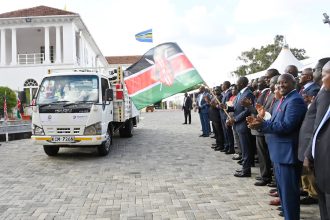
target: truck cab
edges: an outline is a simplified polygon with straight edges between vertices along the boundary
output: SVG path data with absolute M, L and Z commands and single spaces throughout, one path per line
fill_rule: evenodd
M 113 125 L 113 92 L 109 77 L 96 71 L 92 72 L 86 71 L 69 71 L 65 72 L 48 74 L 44 77 L 37 92 L 32 108 L 32 139 L 35 145 L 42 145 L 46 154 L 50 156 L 55 156 L 61 147 L 96 146 L 98 151 L 99 155 L 104 156 L 109 153 L 112 142 L 114 130 Z

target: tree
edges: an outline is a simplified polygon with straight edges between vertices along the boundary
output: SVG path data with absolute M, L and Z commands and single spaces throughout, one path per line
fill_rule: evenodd
M 282 48 L 285 44 L 284 40 L 284 36 L 280 35 L 276 35 L 273 43 L 263 46 L 259 49 L 253 48 L 249 51 L 245 51 L 240 54 L 242 55 L 237 58 L 245 63 L 232 72 L 238 76 L 242 76 L 258 72 L 267 69 L 275 60 L 279 54 Z M 291 51 L 296 58 L 300 60 L 308 58 L 305 54 L 306 53 L 305 49 L 290 48 Z
M 0 85 L 0 115 L 4 116 L 4 108 L 3 110 L 4 104 L 4 97 L 6 93 L 7 112 L 10 113 L 11 113 L 13 108 L 16 106 L 17 102 L 16 93 L 14 91 L 7 87 L 1 87 Z

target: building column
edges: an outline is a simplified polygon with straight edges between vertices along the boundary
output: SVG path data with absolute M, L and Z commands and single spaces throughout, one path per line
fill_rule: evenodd
M 46 27 L 44 28 L 45 32 L 45 63 L 48 64 L 50 63 L 50 59 L 49 44 L 49 27 Z
M 63 63 L 68 64 L 75 64 L 75 63 L 76 57 L 75 59 L 76 49 L 75 34 L 73 24 L 71 23 L 67 23 L 62 25 L 63 31 L 63 57 Z
M 12 31 L 12 58 L 11 65 L 16 65 L 17 63 L 17 39 L 16 28 L 13 28 Z
M 5 35 L 6 31 L 5 29 L 1 29 L 1 60 L 0 64 L 3 66 L 6 65 L 6 39 Z
M 56 63 L 58 64 L 62 62 L 62 58 L 61 43 L 61 31 L 60 33 L 61 29 L 60 29 L 61 27 L 60 26 L 56 26 Z

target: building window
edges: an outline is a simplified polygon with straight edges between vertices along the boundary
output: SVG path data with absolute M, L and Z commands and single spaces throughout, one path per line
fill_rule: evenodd
M 24 83 L 24 90 L 26 97 L 25 97 L 29 105 L 30 104 L 32 103 L 32 100 L 36 93 L 38 88 L 38 84 L 36 80 L 32 79 L 27 79 Z

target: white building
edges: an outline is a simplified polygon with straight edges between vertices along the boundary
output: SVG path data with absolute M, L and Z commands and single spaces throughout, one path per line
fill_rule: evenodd
M 0 86 L 7 86 L 16 91 L 20 91 L 25 90 L 27 101 L 31 101 L 32 97 L 41 81 L 42 77 L 48 73 L 48 69 L 57 68 L 90 67 L 107 67 L 108 63 L 98 47 L 79 14 L 59 9 L 42 6 L 30 8 L 0 14 L 0 73 L 1 75 Z

